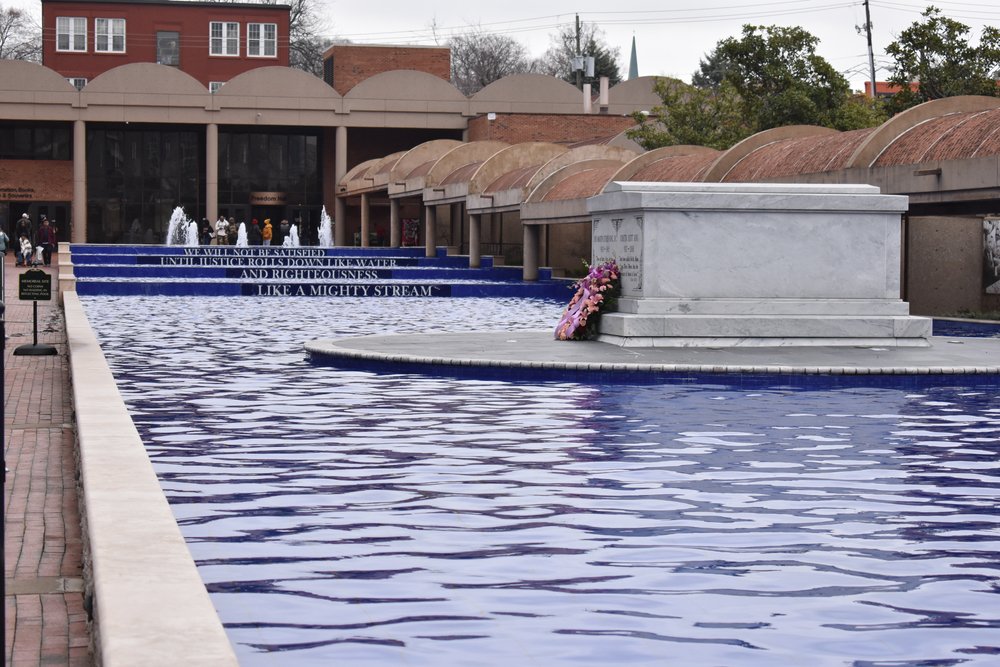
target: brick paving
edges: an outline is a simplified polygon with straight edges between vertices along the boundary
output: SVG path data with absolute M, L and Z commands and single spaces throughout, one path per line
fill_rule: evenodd
M 76 492 L 76 465 L 74 455 L 74 421 L 63 314 L 57 300 L 58 255 L 53 255 L 52 266 L 43 268 L 53 276 L 53 301 L 38 303 L 39 342 L 57 346 L 58 356 L 13 356 L 12 351 L 20 345 L 32 343 L 32 302 L 17 299 L 17 276 L 27 269 L 15 267 L 13 252 L 4 258 L 7 339 L 4 354 L 4 446 L 6 465 L 10 470 L 6 478 L 4 503 L 5 537 L 5 663 L 13 667 L 68 665 L 78 667 L 93 665 L 88 649 L 87 615 L 83 605 L 81 525 Z

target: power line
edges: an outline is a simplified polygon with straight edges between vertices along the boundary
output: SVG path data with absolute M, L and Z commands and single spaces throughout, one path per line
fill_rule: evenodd
M 745 8 L 730 6 L 711 9 L 725 9 L 736 8 L 741 10 L 735 13 L 653 18 L 647 17 L 643 18 L 601 19 L 600 25 L 639 26 L 729 21 L 734 19 L 741 20 L 798 14 L 815 13 L 854 6 L 860 4 L 855 0 L 818 6 L 811 2 L 804 8 L 771 9 L 748 13 Z M 394 39 L 409 36 L 424 40 L 433 40 L 438 33 L 461 32 L 461 28 L 440 28 L 436 27 L 410 30 L 341 34 L 340 38 L 353 40 L 362 39 L 369 40 Z M 512 34 L 532 32 L 557 28 L 569 22 L 555 22 L 522 27 L 516 26 L 491 31 L 497 34 Z M 662 10 L 645 12 L 580 12 L 581 16 L 599 15 L 658 14 L 670 12 L 692 12 L 697 10 Z M 558 17 L 563 15 L 481 24 L 472 27 L 485 27 L 507 25 L 517 22 L 521 23 Z M 796 4 L 804 4 L 798 0 L 789 2 L 763 3 L 756 6 Z M 468 31 L 469 25 L 463 29 Z

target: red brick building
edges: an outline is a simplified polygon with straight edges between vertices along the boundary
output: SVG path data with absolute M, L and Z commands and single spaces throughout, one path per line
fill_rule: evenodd
M 468 141 L 500 141 L 512 144 L 527 142 L 548 142 L 570 144 L 600 137 L 605 137 L 618 134 L 635 125 L 635 121 L 630 115 L 494 113 L 490 115 L 480 115 L 469 120 Z
M 343 44 L 331 46 L 324 54 L 324 80 L 340 94 L 345 95 L 360 82 L 381 73 L 396 70 L 413 70 L 431 74 L 446 81 L 450 81 L 450 49 L 446 47 L 437 47 L 406 45 L 371 45 Z
M 59 73 L 81 88 L 98 75 L 121 65 L 140 62 L 157 63 L 177 68 L 195 78 L 213 92 L 231 78 L 258 67 L 289 65 L 289 7 L 284 5 L 213 2 L 175 2 L 164 0 L 102 0 L 95 2 L 72 0 L 42 0 L 43 64 Z

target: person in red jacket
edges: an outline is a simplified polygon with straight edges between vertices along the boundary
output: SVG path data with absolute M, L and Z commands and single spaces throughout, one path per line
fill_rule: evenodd
M 50 266 L 51 262 L 52 250 L 56 244 L 55 232 L 48 219 L 42 219 L 42 225 L 38 230 L 38 244 L 42 249 L 43 261 L 45 266 Z

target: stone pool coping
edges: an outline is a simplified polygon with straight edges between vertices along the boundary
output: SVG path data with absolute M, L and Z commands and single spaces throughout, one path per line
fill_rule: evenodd
M 85 565 L 88 591 L 92 591 L 94 663 L 108 667 L 238 666 L 237 659 L 162 490 L 142 442 L 123 401 L 76 292 L 62 293 L 77 427 L 81 501 L 86 548 Z
M 339 361 L 361 361 L 403 367 L 432 367 L 439 372 L 453 366 L 512 370 L 670 374 L 679 373 L 793 375 L 1000 375 L 1000 339 L 982 338 L 932 337 L 928 347 L 828 346 L 824 347 L 628 348 L 595 341 L 555 341 L 550 330 L 537 331 L 444 333 L 400 335 L 373 335 L 309 341 L 303 346 L 310 354 L 335 364 Z

